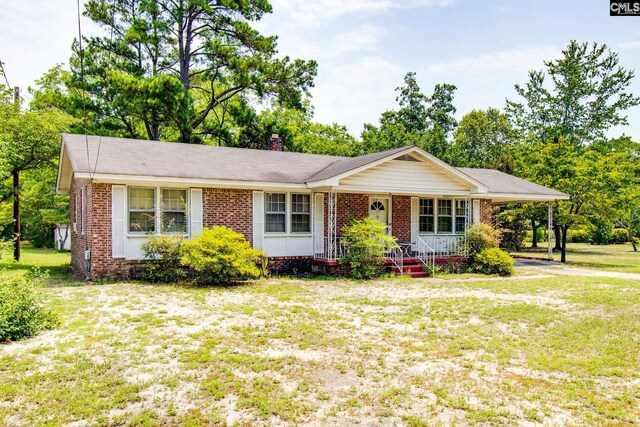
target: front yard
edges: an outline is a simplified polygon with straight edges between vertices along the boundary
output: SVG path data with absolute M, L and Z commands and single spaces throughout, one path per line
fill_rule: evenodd
M 61 283 L 58 275 L 46 290 L 62 317 L 62 327 L 30 339 L 0 346 L 0 423 L 4 425 L 187 425 L 324 424 L 333 425 L 532 424 L 632 424 L 640 422 L 640 283 L 628 279 L 540 276 L 505 279 L 469 277 L 429 280 L 388 279 L 371 282 L 277 279 L 240 286 L 205 289 L 123 283 L 95 285 Z

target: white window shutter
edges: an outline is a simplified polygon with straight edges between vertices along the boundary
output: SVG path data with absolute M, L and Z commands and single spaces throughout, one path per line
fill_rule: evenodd
M 252 244 L 253 248 L 263 250 L 264 223 L 264 192 L 260 191 L 253 191 L 253 238 Z
M 473 200 L 472 203 L 473 206 L 472 211 L 472 223 L 475 224 L 479 224 L 480 222 L 481 215 L 480 210 L 480 200 Z
M 122 185 L 112 185 L 112 192 L 112 258 L 125 258 L 126 220 L 126 188 Z
M 324 254 L 324 193 L 316 193 L 314 196 L 314 227 L 313 231 L 314 243 L 314 254 Z
M 203 224 L 203 200 L 202 189 L 198 188 L 192 188 L 190 191 L 190 237 L 194 237 L 198 236 L 202 234 Z
M 415 197 L 411 197 L 411 234 L 412 250 L 416 250 L 416 241 L 419 235 L 419 198 Z

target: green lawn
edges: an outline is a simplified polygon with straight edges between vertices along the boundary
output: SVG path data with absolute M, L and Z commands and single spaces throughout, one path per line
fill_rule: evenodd
M 34 270 L 47 271 L 50 277 L 49 283 L 67 283 L 70 279 L 70 264 L 71 258 L 69 252 L 61 252 L 51 249 L 45 249 L 23 248 L 21 252 L 21 262 L 14 262 L 11 253 L 0 259 L 0 280 L 4 278 L 18 276 Z
M 389 279 L 374 281 L 275 279 L 238 286 L 195 288 L 126 283 L 64 286 L 57 278 L 44 289 L 63 319 L 60 328 L 20 342 L 0 345 L 0 425 L 166 425 L 288 425 L 292 424 L 367 425 L 506 425 L 543 423 L 550 425 L 637 425 L 640 421 L 640 282 L 610 278 L 578 277 L 520 278 L 423 280 Z M 31 263 L 52 266 L 64 264 L 59 254 L 50 253 Z
M 640 252 L 634 252 L 630 243 L 615 245 L 596 245 L 577 243 L 567 243 L 567 264 L 571 266 L 594 269 L 633 273 L 640 273 Z M 546 243 L 542 243 L 538 249 L 533 249 L 527 248 L 521 252 L 513 252 L 512 255 L 525 257 L 538 256 L 546 257 L 547 253 Z M 560 253 L 554 253 L 554 260 L 560 261 Z

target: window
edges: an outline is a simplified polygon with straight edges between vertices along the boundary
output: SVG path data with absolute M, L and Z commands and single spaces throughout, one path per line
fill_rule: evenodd
M 419 232 L 434 232 L 434 199 L 420 199 L 419 214 Z
M 291 231 L 295 233 L 311 232 L 311 222 L 310 195 L 306 194 L 291 194 Z
M 438 200 L 437 229 L 439 233 L 449 233 L 453 231 L 453 221 L 452 200 Z
M 129 232 L 140 233 L 155 232 L 155 189 L 151 188 L 129 188 Z
M 456 200 L 455 203 L 455 229 L 456 233 L 465 233 L 467 226 L 467 208 L 465 200 Z
M 85 233 L 85 189 L 83 188 L 81 192 L 81 234 L 84 235 Z
M 187 229 L 186 216 L 186 208 L 187 198 L 186 190 L 182 189 L 162 189 L 161 216 L 162 233 L 186 233 Z
M 286 233 L 286 193 L 265 193 L 265 212 L 266 216 L 265 227 L 265 232 L 280 233 Z

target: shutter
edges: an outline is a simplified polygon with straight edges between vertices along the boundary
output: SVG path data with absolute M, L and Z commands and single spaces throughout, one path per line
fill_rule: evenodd
M 112 258 L 125 258 L 125 249 L 126 229 L 125 225 L 126 219 L 126 190 L 125 186 L 119 185 L 112 185 L 112 192 Z
M 253 248 L 263 250 L 264 223 L 264 192 L 260 191 L 253 191 L 253 239 L 252 244 Z
M 411 234 L 412 250 L 416 251 L 416 240 L 419 235 L 419 198 L 415 197 L 411 197 Z
M 476 224 L 480 223 L 481 214 L 480 209 L 480 200 L 473 200 L 472 202 L 473 206 L 472 213 L 472 224 Z
M 192 188 L 190 191 L 190 237 L 192 238 L 202 234 L 203 224 L 203 210 L 202 189 L 198 188 Z
M 314 196 L 314 228 L 313 232 L 314 242 L 314 254 L 324 254 L 324 193 L 315 193 Z

